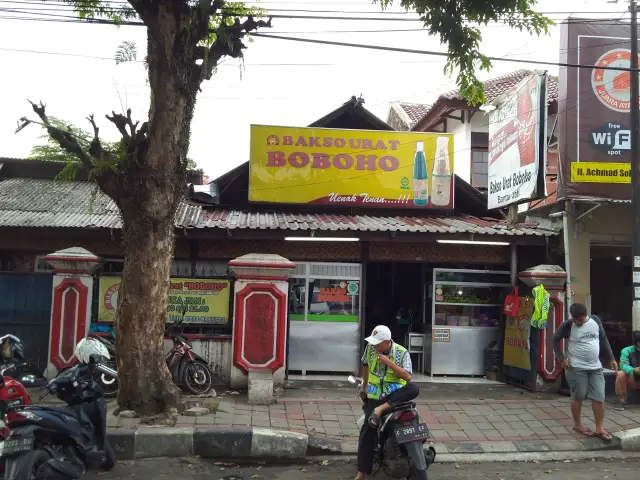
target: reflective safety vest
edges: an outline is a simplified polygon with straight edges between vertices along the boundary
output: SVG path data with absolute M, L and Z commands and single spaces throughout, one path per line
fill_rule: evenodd
M 534 302 L 534 311 L 530 322 L 532 327 L 540 329 L 546 328 L 547 320 L 550 307 L 550 294 L 545 289 L 543 285 L 539 285 L 532 290 Z
M 368 360 L 368 371 L 369 369 L 368 382 L 367 397 L 373 400 L 377 400 L 381 398 L 381 393 L 387 396 L 407 384 L 407 381 L 397 376 L 392 369 L 383 365 L 378 365 L 377 353 L 374 346 L 368 344 L 366 350 L 365 355 Z M 395 343 L 393 343 L 389 358 L 397 365 L 401 367 L 404 355 L 408 354 L 407 349 Z

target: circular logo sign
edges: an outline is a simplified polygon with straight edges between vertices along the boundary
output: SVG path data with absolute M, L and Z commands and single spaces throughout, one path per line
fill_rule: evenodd
M 359 286 L 358 284 L 354 282 L 350 282 L 347 286 L 347 290 L 349 294 L 357 294 L 359 290 Z
M 599 100 L 606 106 L 614 111 L 626 113 L 630 111 L 630 71 L 613 70 L 605 69 L 610 67 L 625 68 L 630 68 L 631 63 L 630 61 L 631 53 L 629 49 L 613 49 L 601 56 L 595 63 L 595 67 L 592 71 L 591 81 L 594 93 Z

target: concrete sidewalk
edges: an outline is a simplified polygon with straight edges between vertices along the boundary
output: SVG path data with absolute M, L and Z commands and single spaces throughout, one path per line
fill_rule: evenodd
M 495 399 L 485 400 L 417 401 L 417 408 L 422 420 L 430 427 L 434 442 L 460 442 L 560 440 L 584 440 L 585 437 L 573 431 L 573 422 L 570 415 L 569 398 L 557 397 L 553 400 L 499 400 Z M 286 398 L 271 406 L 250 406 L 243 395 L 223 396 L 216 412 L 200 416 L 181 416 L 177 418 L 175 427 L 205 427 L 209 426 L 270 428 L 278 430 L 284 430 L 348 442 L 357 441 L 358 433 L 356 422 L 362 413 L 360 400 L 316 400 Z M 611 433 L 640 427 L 640 409 L 629 409 L 619 412 L 608 404 L 606 426 Z M 135 419 L 119 418 L 109 415 L 109 428 L 146 428 Z M 585 408 L 584 424 L 594 430 L 590 408 Z

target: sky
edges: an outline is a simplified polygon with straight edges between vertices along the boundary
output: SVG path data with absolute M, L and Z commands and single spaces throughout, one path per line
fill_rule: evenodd
M 189 154 L 210 178 L 215 178 L 249 159 L 250 124 L 293 126 L 306 126 L 337 108 L 354 95 L 363 97 L 367 108 L 386 122 L 391 102 L 430 103 L 440 94 L 455 88 L 455 78 L 446 77 L 443 71 L 445 61 L 442 57 L 359 49 L 256 37 L 254 43 L 247 43 L 243 64 L 233 59 L 225 60 L 214 77 L 202 85 L 193 121 Z M 14 135 L 20 117 L 36 118 L 26 99 L 45 102 L 48 114 L 90 130 L 86 117 L 93 113 L 99 123 L 101 136 L 107 140 L 117 140 L 119 136 L 114 126 L 104 118 L 104 114 L 132 109 L 134 119 L 146 120 L 148 116 L 149 94 L 143 62 L 145 46 L 145 28 L 60 22 L 74 13 L 60 1 L 22 0 L 18 1 L 0 0 L 0 157 L 27 157 L 42 131 L 34 124 Z M 446 52 L 437 38 L 422 30 L 416 15 L 395 7 L 382 14 L 380 7 L 366 0 L 333 0 L 263 1 L 249 0 L 249 4 L 260 6 L 273 15 L 342 17 L 346 20 L 273 18 L 272 28 L 262 32 L 295 37 Z M 550 35 L 539 38 L 496 24 L 483 28 L 482 53 L 507 59 L 558 61 L 559 27 L 554 27 Z M 620 18 L 628 5 L 621 1 L 614 5 L 604 0 L 540 0 L 535 9 L 558 21 L 573 16 L 595 18 Z M 491 71 L 479 74 L 481 79 L 496 77 L 521 68 L 544 69 L 557 76 L 558 67 L 496 61 Z M 116 48 L 124 41 L 134 41 L 138 48 L 138 62 L 116 65 L 114 58 Z

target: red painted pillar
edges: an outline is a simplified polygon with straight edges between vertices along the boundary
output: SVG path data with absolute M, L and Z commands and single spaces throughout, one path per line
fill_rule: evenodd
M 91 320 L 91 311 L 93 287 L 93 274 L 100 264 L 100 258 L 85 249 L 78 247 L 74 247 L 55 252 L 45 257 L 46 261 L 54 267 L 54 273 L 52 299 L 48 365 L 46 373 L 47 378 L 53 378 L 59 370 L 75 362 L 74 351 L 75 345 L 88 334 Z
M 553 265 L 540 265 L 519 273 L 519 278 L 526 284 L 532 287 L 542 284 L 550 295 L 550 309 L 546 328 L 540 331 L 537 373 L 543 382 L 555 382 L 562 373 L 562 369 L 556 361 L 553 349 L 553 336 L 556 330 L 564 320 L 564 298 L 564 287 L 566 282 L 567 274 L 561 267 Z
M 288 280 L 296 265 L 279 255 L 267 254 L 248 254 L 231 261 L 229 265 L 236 276 L 234 299 L 232 355 L 230 382 L 232 388 L 247 388 L 249 369 L 260 369 L 269 370 L 273 373 L 274 383 L 279 384 L 284 383 L 285 376 L 287 316 Z

